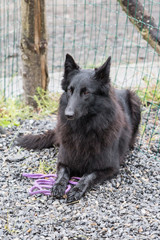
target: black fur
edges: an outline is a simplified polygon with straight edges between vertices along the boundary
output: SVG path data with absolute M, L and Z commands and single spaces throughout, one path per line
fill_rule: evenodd
M 74 201 L 80 199 L 84 194 L 92 185 L 113 177 L 119 171 L 120 165 L 124 160 L 125 155 L 129 147 L 133 147 L 138 130 L 141 117 L 140 110 L 140 101 L 133 91 L 127 90 L 117 90 L 112 87 L 110 83 L 110 71 L 111 57 L 99 68 L 94 70 L 85 70 L 80 68 L 69 54 L 67 53 L 64 70 L 64 77 L 62 81 L 62 88 L 64 92 L 61 97 L 60 101 L 58 117 L 58 123 L 56 129 L 48 132 L 42 135 L 33 136 L 29 135 L 19 140 L 20 145 L 29 149 L 41 149 L 44 147 L 50 147 L 54 144 L 59 144 L 59 152 L 57 168 L 57 172 L 58 176 L 55 185 L 53 186 L 52 193 L 54 197 L 63 197 L 68 182 L 71 176 L 81 176 L 79 183 L 70 190 L 67 196 L 68 202 Z

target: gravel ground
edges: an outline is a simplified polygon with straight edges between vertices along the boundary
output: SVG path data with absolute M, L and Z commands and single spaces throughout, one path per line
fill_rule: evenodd
M 84 240 L 89 239 L 93 240 L 102 239 L 130 240 L 133 239 L 137 240 L 160 239 L 160 212 L 159 201 L 160 187 L 159 183 L 160 177 L 159 173 L 160 169 L 160 163 L 158 160 L 160 154 L 150 150 L 148 152 L 144 143 L 140 151 L 136 147 L 127 157 L 126 164 L 122 167 L 118 176 L 113 179 L 93 188 L 76 204 L 66 204 L 64 199 L 53 201 L 51 197 L 41 195 L 33 196 L 28 196 L 28 189 L 33 185 L 33 180 L 22 177 L 22 173 L 27 172 L 31 173 L 36 172 L 40 172 L 43 166 L 50 172 L 55 172 L 57 149 L 45 149 L 41 151 L 28 151 L 13 145 L 14 140 L 18 135 L 31 132 L 36 133 L 51 128 L 55 123 L 54 118 L 47 118 L 42 120 L 25 120 L 20 127 L 8 127 L 0 136 L 0 163 L 1 167 L 0 182 L 0 239 L 10 240 L 29 239 L 29 240 L 44 239 L 48 240 L 52 239 L 63 240 Z

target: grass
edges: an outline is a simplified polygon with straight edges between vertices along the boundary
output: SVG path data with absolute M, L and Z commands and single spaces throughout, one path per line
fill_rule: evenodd
M 16 233 L 16 230 L 12 228 L 11 230 L 9 219 L 9 214 L 7 211 L 7 216 L 5 225 L 4 226 L 5 231 L 6 231 L 11 235 L 14 233 Z
M 34 96 L 35 101 L 36 101 L 38 106 L 36 110 L 32 107 L 31 106 L 27 106 L 21 99 L 15 98 L 10 98 L 6 100 L 5 101 L 1 94 L 0 95 L 0 126 L 4 127 L 11 126 L 19 126 L 20 124 L 20 120 L 31 119 L 38 119 L 57 113 L 58 106 L 59 104 L 59 100 L 60 94 L 55 94 L 48 92 L 43 91 L 43 90 L 39 88 L 37 89 L 38 95 L 39 96 Z M 160 107 L 160 83 L 159 79 L 156 84 L 154 81 L 150 80 L 149 81 L 147 77 L 144 77 L 143 81 L 144 80 L 146 84 L 146 87 L 141 88 L 137 90 L 137 94 L 138 94 L 141 100 L 143 105 L 147 107 L 144 111 L 148 111 L 147 109 L 150 109 L 146 106 L 150 106 L 150 108 L 156 108 L 156 109 Z M 49 167 L 44 162 L 40 164 L 41 171 L 44 172 L 48 172 L 52 169 L 48 169 Z M 148 120 L 147 122 L 141 125 L 141 129 L 140 131 L 142 137 L 145 134 L 146 130 L 146 125 L 148 124 Z M 150 136 L 151 140 L 154 140 L 155 136 L 154 132 L 153 131 L 152 136 Z M 157 134 L 156 137 L 157 139 Z
M 145 77 L 143 79 L 146 84 L 146 87 L 141 88 L 136 91 L 137 95 L 140 97 L 141 101 L 144 106 L 149 106 L 151 103 L 153 107 L 154 108 L 158 106 L 160 106 L 160 80 L 157 80 L 156 84 L 154 80 L 153 82 L 152 79 L 147 79 L 149 78 Z
M 4 127 L 11 126 L 19 126 L 20 124 L 20 120 L 31 119 L 39 119 L 45 117 L 43 116 L 48 116 L 57 112 L 59 101 L 59 99 L 60 95 L 47 92 L 45 92 L 39 88 L 40 89 L 37 89 L 39 96 L 39 97 L 35 96 L 34 98 L 36 101 L 38 106 L 36 110 L 32 107 L 31 106 L 27 106 L 24 101 L 23 101 L 19 98 L 8 98 L 6 101 L 2 95 L 1 93 L 0 95 L 0 126 Z
M 48 162 L 46 160 L 42 160 L 40 161 L 39 166 L 37 172 L 38 173 L 46 174 L 51 173 L 56 173 L 56 169 L 55 165 L 57 160 L 55 157 L 52 161 Z
M 158 142 L 159 138 L 159 134 L 157 134 L 158 124 L 158 114 L 160 107 L 160 80 L 158 79 L 156 83 L 153 79 L 148 79 L 147 76 L 144 76 L 143 80 L 145 84 L 145 87 L 141 88 L 136 91 L 137 94 L 140 98 L 143 106 L 145 106 L 144 110 L 142 111 L 142 115 L 147 117 L 144 123 L 143 124 L 141 123 L 140 133 L 141 137 L 142 140 L 147 142 L 148 147 L 155 144 L 155 142 Z M 152 123 L 154 126 L 150 134 L 147 130 L 146 131 L 148 123 Z M 152 118 L 151 116 L 152 113 Z
M 19 126 L 20 124 L 20 118 L 21 120 L 28 119 L 39 119 L 57 112 L 59 101 L 59 99 L 60 95 L 47 92 L 39 88 L 37 89 L 38 95 L 39 96 L 34 96 L 35 101 L 36 101 L 38 106 L 36 110 L 32 107 L 31 106 L 27 106 L 20 98 L 8 98 L 6 101 L 3 97 L 1 93 L 0 95 L 0 126 L 4 127 L 11 126 Z M 141 88 L 137 90 L 137 93 L 141 100 L 143 105 L 147 106 L 151 104 L 153 108 L 160 106 L 160 81 L 155 82 L 149 81 L 149 85 L 148 83 L 148 79 L 144 77 L 144 81 L 148 84 L 146 88 Z

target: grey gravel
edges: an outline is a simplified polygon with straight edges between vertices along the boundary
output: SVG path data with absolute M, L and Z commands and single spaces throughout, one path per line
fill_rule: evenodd
M 6 158 L 7 163 L 8 162 L 17 162 L 22 161 L 27 157 L 24 155 L 18 154 L 14 154 L 9 156 Z
M 5 134 L 5 129 L 0 126 L 0 134 Z
M 143 143 L 139 151 L 139 144 L 127 157 L 125 165 L 121 168 L 120 173 L 117 177 L 100 185 L 94 186 L 77 204 L 66 204 L 64 199 L 53 201 L 51 197 L 41 195 L 33 196 L 28 196 L 28 189 L 33 185 L 33 180 L 22 177 L 22 173 L 27 172 L 31 173 L 40 172 L 43 163 L 50 173 L 55 171 L 57 156 L 57 149 L 53 148 L 40 151 L 28 151 L 19 147 L 14 145 L 15 138 L 19 135 L 32 132 L 36 134 L 52 128 L 55 123 L 50 117 L 42 120 L 25 120 L 20 127 L 6 128 L 5 134 L 0 134 L 0 163 L 1 167 L 0 182 L 0 239 L 11 240 L 9 239 L 20 240 L 36 240 L 41 239 L 48 240 L 52 239 L 63 240 L 85 240 L 89 239 L 94 240 L 111 239 L 122 240 L 141 239 L 146 240 L 151 239 L 160 240 L 160 208 L 159 204 L 160 190 L 160 174 L 160 153 L 152 150 L 147 150 L 147 146 Z

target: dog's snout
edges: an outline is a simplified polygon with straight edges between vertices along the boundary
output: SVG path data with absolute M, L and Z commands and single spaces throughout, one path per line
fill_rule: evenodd
M 73 119 L 74 117 L 74 111 L 70 108 L 66 108 L 65 112 L 65 116 L 69 119 Z

